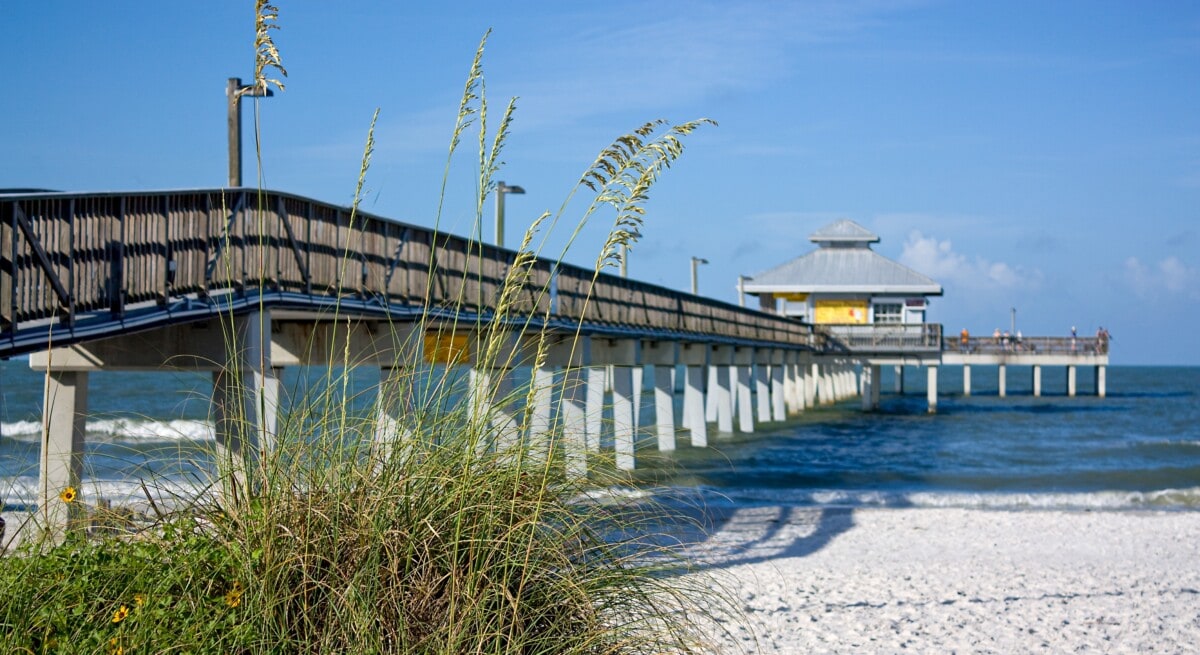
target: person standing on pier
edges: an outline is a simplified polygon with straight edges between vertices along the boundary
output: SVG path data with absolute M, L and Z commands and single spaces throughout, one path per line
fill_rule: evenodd
M 960 334 L 960 351 L 964 353 L 968 352 L 969 348 L 969 341 L 970 337 L 968 329 L 963 328 Z

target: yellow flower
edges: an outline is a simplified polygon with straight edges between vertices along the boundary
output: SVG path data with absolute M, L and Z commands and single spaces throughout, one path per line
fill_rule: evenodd
M 112 619 L 112 623 L 115 624 L 119 623 L 125 619 L 129 614 L 129 609 L 126 605 L 121 605 L 119 609 L 115 612 Z
M 229 591 L 225 596 L 225 601 L 228 607 L 234 608 L 240 605 L 241 597 L 241 593 L 237 593 L 233 591 Z
M 108 651 L 109 655 L 123 655 L 123 647 L 119 645 L 116 636 L 110 639 Z
M 69 486 L 63 489 L 59 495 L 60 499 L 65 503 L 71 503 L 76 499 L 78 495 L 76 490 L 73 486 Z
M 239 580 L 235 580 L 231 586 L 231 592 L 240 595 L 243 591 L 243 587 Z
M 145 600 L 144 595 L 140 594 L 135 594 L 134 599 L 135 605 L 139 607 L 143 605 Z

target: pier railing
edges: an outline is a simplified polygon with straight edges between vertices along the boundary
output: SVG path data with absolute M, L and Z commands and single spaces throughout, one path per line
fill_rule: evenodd
M 345 299 L 365 307 L 439 309 L 486 318 L 494 313 L 502 285 L 516 252 L 360 212 L 354 215 L 346 208 L 283 193 L 245 189 L 212 189 L 168 192 L 60 193 L 0 194 L 0 357 L 43 348 L 50 337 L 59 345 L 83 339 L 76 326 L 91 325 L 90 337 L 123 330 L 120 323 L 133 313 L 162 313 L 185 300 L 189 307 L 232 294 L 258 293 L 297 299 Z M 524 317 L 584 325 L 585 331 L 683 337 L 688 335 L 797 348 L 820 347 L 821 337 L 804 323 L 653 285 L 602 273 L 593 286 L 594 270 L 538 259 L 515 304 Z
M 942 325 L 933 323 L 920 324 L 822 324 L 814 326 L 814 330 L 826 339 L 831 350 L 841 350 L 855 354 L 872 354 L 940 352 L 942 348 Z
M 1107 354 L 1109 345 L 1107 337 L 1019 337 L 1003 336 L 969 337 L 964 341 L 961 337 L 956 336 L 945 340 L 944 350 L 966 354 L 1005 354 L 1016 353 L 1073 355 L 1078 354 Z

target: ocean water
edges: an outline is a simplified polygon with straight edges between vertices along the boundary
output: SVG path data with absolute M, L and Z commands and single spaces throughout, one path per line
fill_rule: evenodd
M 693 448 L 684 433 L 674 453 L 655 452 L 652 393 L 643 393 L 637 469 L 628 486 L 612 493 L 657 493 L 734 506 L 777 505 L 866 506 L 957 506 L 1014 509 L 1051 507 L 1118 510 L 1142 508 L 1200 510 L 1200 367 L 1109 367 L 1106 398 L 1096 398 L 1090 369 L 1079 368 L 1079 396 L 1066 397 L 1066 369 L 1043 368 L 1043 397 L 1032 397 L 1029 367 L 1008 367 L 1008 397 L 997 396 L 995 367 L 972 367 L 972 396 L 962 396 L 961 368 L 941 367 L 938 413 L 927 414 L 923 370 L 907 368 L 903 393 L 896 393 L 894 373 L 885 366 L 880 412 L 862 413 L 858 399 L 806 412 L 784 423 L 759 426 L 755 434 L 714 435 L 710 427 L 710 448 Z M 208 374 L 99 372 L 91 375 L 83 495 L 121 502 L 138 499 L 138 479 L 144 477 L 186 495 L 209 470 L 213 430 L 207 418 Z M 0 498 L 7 509 L 29 507 L 34 502 L 39 451 L 42 380 L 23 360 L 0 362 Z M 350 384 L 360 406 L 368 403 L 379 373 L 366 369 L 353 371 Z M 324 376 L 287 370 L 284 396 L 300 397 Z

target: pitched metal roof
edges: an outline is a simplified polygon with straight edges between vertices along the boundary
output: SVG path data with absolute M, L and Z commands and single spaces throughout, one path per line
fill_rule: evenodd
M 879 237 L 850 220 L 844 219 L 818 230 L 809 238 L 823 245 L 814 251 L 756 275 L 745 283 L 744 288 L 747 293 L 850 293 L 932 295 L 941 295 L 943 291 L 940 284 L 928 277 L 872 251 L 868 245 Z
M 849 242 L 870 243 L 877 242 L 881 239 L 869 230 L 849 219 L 841 219 L 822 228 L 810 235 L 809 240 L 815 242 Z

